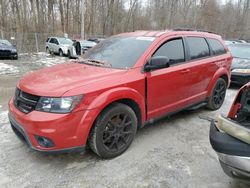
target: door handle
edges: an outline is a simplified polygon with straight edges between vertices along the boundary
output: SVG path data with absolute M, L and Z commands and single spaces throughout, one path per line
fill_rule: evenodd
M 184 74 L 185 73 L 191 72 L 190 71 L 190 69 L 185 69 L 180 72 Z

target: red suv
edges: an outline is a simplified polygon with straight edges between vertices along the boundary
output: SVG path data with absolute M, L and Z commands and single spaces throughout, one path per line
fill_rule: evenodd
M 175 30 L 167 31 L 140 31 L 129 33 L 119 34 L 103 41 L 85 54 L 84 58 L 37 71 L 23 77 L 18 83 L 14 97 L 9 102 L 9 119 L 14 132 L 32 148 L 39 151 L 52 152 L 67 152 L 75 150 L 82 150 L 87 145 L 98 155 L 104 158 L 109 158 L 117 156 L 125 151 L 133 140 L 138 128 L 143 127 L 146 123 L 181 110 L 206 103 L 208 108 L 216 110 L 222 105 L 229 82 L 232 57 L 220 36 L 208 32 Z

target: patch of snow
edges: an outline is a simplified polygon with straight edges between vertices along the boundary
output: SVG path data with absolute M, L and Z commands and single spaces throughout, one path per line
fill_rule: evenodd
M 18 56 L 24 56 L 29 55 L 29 53 L 19 53 Z
M 15 66 L 2 63 L 0 63 L 0 75 L 9 74 L 14 74 L 19 73 L 19 69 L 16 67 Z
M 2 111 L 4 112 L 0 112 L 0 124 L 7 124 L 9 122 L 8 117 L 8 111 Z
M 64 63 L 68 60 L 67 59 L 59 57 L 46 57 L 44 58 L 39 60 L 36 62 L 44 65 L 48 67 L 58 64 Z

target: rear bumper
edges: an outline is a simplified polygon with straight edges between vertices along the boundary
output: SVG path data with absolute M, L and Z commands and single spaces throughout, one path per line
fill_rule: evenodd
M 247 179 L 249 182 L 250 174 L 250 145 L 243 142 L 225 133 L 220 132 L 216 127 L 214 122 L 211 123 L 210 132 L 210 142 L 214 150 L 216 151 L 220 161 L 222 167 L 225 173 L 231 177 L 246 181 Z
M 233 178 L 239 179 L 247 181 L 250 181 L 250 157 L 243 157 L 230 155 L 219 153 L 217 153 L 222 168 L 225 173 L 229 176 Z
M 231 73 L 231 83 L 240 85 L 244 85 L 250 81 L 250 74 L 245 74 L 235 73 Z

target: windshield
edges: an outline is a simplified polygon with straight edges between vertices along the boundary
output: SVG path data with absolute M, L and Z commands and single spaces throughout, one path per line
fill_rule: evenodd
M 65 38 L 58 38 L 59 43 L 61 44 L 72 45 L 73 43 L 73 41 L 69 39 Z
M 83 58 L 88 59 L 92 59 L 97 61 L 104 62 L 108 63 L 111 67 L 116 68 L 129 68 L 134 66 L 137 61 L 149 46 L 155 38 L 153 37 L 132 37 L 116 36 L 105 40 L 100 43 L 86 53 L 83 57 Z
M 230 51 L 231 52 L 233 57 L 237 58 L 250 59 L 250 45 L 248 46 L 230 46 L 228 47 Z
M 5 40 L 0 40 L 0 44 L 2 45 L 6 45 L 11 46 L 12 45 L 9 41 Z

